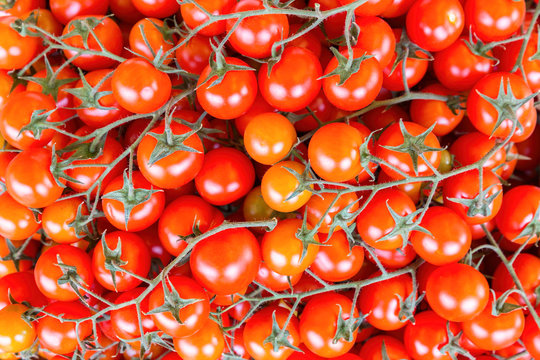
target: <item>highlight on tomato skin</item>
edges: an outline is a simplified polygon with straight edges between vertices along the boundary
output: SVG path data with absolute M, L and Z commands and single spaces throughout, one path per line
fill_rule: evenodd
M 540 128 L 537 101 L 540 80 L 539 1 L 510 0 L 324 0 L 0 0 L 0 359 L 157 360 L 375 360 L 540 359 L 540 251 Z

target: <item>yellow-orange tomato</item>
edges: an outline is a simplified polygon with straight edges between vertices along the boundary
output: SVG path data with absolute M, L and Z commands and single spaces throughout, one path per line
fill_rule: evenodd
M 261 186 L 262 195 L 264 200 L 268 206 L 277 211 L 284 212 L 289 212 L 297 210 L 305 204 L 310 199 L 312 192 L 306 189 L 295 195 L 293 194 L 300 184 L 297 178 L 288 169 L 294 170 L 297 174 L 301 174 L 305 171 L 305 166 L 299 162 L 291 161 L 284 161 L 274 165 L 267 170 L 262 179 Z

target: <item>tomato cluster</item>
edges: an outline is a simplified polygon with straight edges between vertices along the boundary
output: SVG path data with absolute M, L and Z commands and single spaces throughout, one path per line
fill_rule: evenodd
M 0 359 L 129 359 L 200 360 L 235 359 L 275 360 L 324 359 L 359 360 L 540 359 L 540 131 L 535 100 L 540 90 L 539 4 L 523 0 L 9 0 L 0 4 Z

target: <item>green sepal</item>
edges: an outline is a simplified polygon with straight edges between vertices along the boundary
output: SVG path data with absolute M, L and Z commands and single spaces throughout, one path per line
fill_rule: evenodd
M 112 91 L 97 91 L 104 83 L 108 79 L 114 74 L 111 72 L 106 75 L 93 87 L 89 84 L 81 70 L 79 69 L 80 76 L 83 86 L 79 88 L 73 88 L 65 89 L 64 91 L 71 94 L 77 98 L 81 101 L 81 105 L 73 110 L 82 109 L 93 108 L 101 110 L 117 110 L 113 107 L 106 107 L 100 104 L 99 101 L 102 97 L 112 94 Z
M 460 341 L 463 331 L 461 331 L 456 335 L 454 335 L 450 328 L 450 322 L 447 322 L 447 332 L 448 342 L 443 346 L 439 350 L 441 354 L 447 354 L 454 360 L 458 360 L 457 354 L 458 354 L 469 359 L 474 360 L 475 358 L 471 353 L 460 345 Z
M 48 129 L 52 129 L 56 126 L 59 126 L 63 124 L 63 122 L 54 122 L 48 121 L 50 115 L 56 111 L 56 108 L 48 111 L 46 111 L 43 109 L 33 111 L 29 123 L 21 128 L 19 132 L 19 136 L 22 132 L 27 131 L 31 132 L 36 139 L 40 138 L 43 131 Z
M 401 236 L 403 242 L 401 248 L 404 249 L 408 243 L 409 234 L 413 231 L 417 231 L 422 232 L 428 235 L 433 236 L 430 232 L 415 221 L 418 215 L 422 213 L 423 209 L 419 209 L 407 215 L 402 216 L 395 212 L 392 208 L 387 201 L 386 205 L 389 212 L 395 223 L 394 228 L 390 232 L 379 239 L 375 242 L 379 242 L 387 240 L 397 236 Z
M 162 285 L 164 293 L 164 304 L 160 306 L 153 309 L 146 313 L 149 315 L 166 312 L 170 312 L 175 319 L 178 323 L 183 324 L 182 320 L 180 319 L 179 312 L 182 309 L 193 304 L 203 301 L 203 299 L 186 299 L 182 298 L 178 292 L 171 283 L 169 278 L 167 278 L 168 286 L 165 283 L 165 281 L 162 282 Z
M 122 252 L 121 239 L 122 238 L 118 238 L 117 247 L 113 250 L 109 248 L 105 238 L 106 233 L 104 232 L 101 239 L 103 250 L 103 254 L 105 258 L 104 265 L 105 269 L 109 270 L 113 284 L 113 285 L 116 290 L 116 274 L 120 267 L 125 265 L 128 263 L 121 259 Z
M 342 308 L 338 303 L 339 311 L 337 318 L 336 332 L 332 340 L 333 345 L 337 343 L 342 339 L 347 342 L 351 342 L 354 341 L 356 332 L 366 317 L 364 316 L 355 317 L 351 314 L 345 321 L 342 316 L 343 312 Z
M 74 82 L 78 80 L 78 78 L 57 79 L 58 74 L 53 70 L 47 57 L 45 55 L 44 59 L 46 74 L 44 78 L 32 76 L 21 76 L 20 78 L 29 82 L 35 83 L 41 86 L 42 90 L 40 91 L 45 95 L 51 95 L 56 102 L 58 98 L 59 89 L 64 85 Z
M 342 55 L 336 48 L 332 47 L 330 49 L 338 61 L 337 67 L 331 72 L 327 74 L 320 77 L 319 79 L 322 79 L 334 76 L 338 76 L 339 78 L 338 86 L 342 86 L 351 76 L 359 71 L 362 62 L 374 56 L 366 53 L 357 58 L 353 58 L 350 62 L 348 57 Z M 354 56 L 351 52 L 350 56 Z
M 395 47 L 396 57 L 389 74 L 390 75 L 392 74 L 401 61 L 406 61 L 407 58 L 421 60 L 429 61 L 433 60 L 433 56 L 427 50 L 423 49 L 411 41 L 408 36 L 405 30 L 401 31 L 401 36 L 399 42 L 397 42 Z M 416 54 L 418 51 L 426 55 L 428 57 L 421 57 Z
M 275 311 L 272 314 L 272 329 L 270 335 L 263 341 L 263 345 L 270 343 L 272 346 L 273 351 L 277 353 L 279 349 L 284 347 L 292 349 L 296 351 L 302 351 L 290 342 L 288 338 L 290 335 L 289 331 L 285 329 L 281 329 L 277 321 Z

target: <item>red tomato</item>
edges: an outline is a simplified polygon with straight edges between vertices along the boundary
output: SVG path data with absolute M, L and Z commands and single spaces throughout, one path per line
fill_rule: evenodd
M 113 331 L 118 338 L 129 340 L 141 337 L 144 333 L 157 330 L 155 324 L 151 315 L 147 314 L 150 310 L 149 305 L 149 297 L 140 298 L 141 294 L 147 290 L 141 287 L 137 287 L 121 293 L 115 300 L 115 304 L 121 304 L 136 299 L 140 305 L 142 330 L 139 326 L 139 324 L 136 305 L 134 304 L 110 311 L 110 319 Z M 132 346 L 138 343 L 131 342 Z
M 74 18 L 78 16 L 87 15 L 106 15 L 109 4 L 109 0 L 50 0 L 49 3 L 50 8 L 55 18 L 63 24 L 66 24 Z
M 384 359 L 382 354 L 383 344 L 389 360 L 399 359 L 400 360 L 411 360 L 402 342 L 394 337 L 386 335 L 378 335 L 367 340 L 362 347 L 359 354 L 362 360 L 380 360 Z
M 532 244 L 539 240 L 537 236 L 532 229 L 528 232 L 524 229 L 533 225 L 534 219 L 537 214 L 540 207 L 540 187 L 529 185 L 522 185 L 514 188 L 504 193 L 501 208 L 496 218 L 497 227 L 502 234 L 508 239 L 517 244 L 522 244 L 525 242 Z M 523 231 L 526 231 L 527 235 L 519 237 Z
M 362 115 L 361 119 L 364 124 L 372 131 L 386 128 L 387 126 L 400 121 L 406 122 L 410 121 L 408 113 L 401 107 L 397 105 L 386 107 L 379 107 L 369 111 Z
M 318 233 L 329 233 L 336 218 L 336 215 L 348 207 L 347 213 L 351 214 L 350 219 L 344 219 L 348 215 L 342 213 L 338 216 L 340 221 L 346 220 L 347 225 L 351 225 L 355 220 L 352 216 L 353 213 L 358 210 L 358 196 L 353 192 L 341 194 L 337 200 L 335 200 L 338 195 L 337 193 L 324 192 L 310 198 L 304 207 L 307 223 L 313 227 L 318 226 Z M 336 231 L 342 229 L 338 224 L 335 228 Z
M 163 56 L 172 49 L 174 42 L 173 43 L 174 38 L 172 34 L 167 33 L 169 27 L 162 20 L 154 18 L 144 18 L 133 25 L 129 34 L 129 46 L 131 50 L 152 62 L 160 50 Z M 168 65 L 174 57 L 174 53 L 172 53 L 164 59 L 163 64 Z
M 307 110 L 307 108 L 296 112 L 296 114 L 302 115 L 302 118 L 293 124 L 297 131 L 301 132 L 305 132 L 317 129 L 320 126 L 318 122 L 325 123 L 335 119 L 337 115 L 337 108 L 328 101 L 322 89 L 309 106 L 311 112 Z M 310 113 L 312 112 L 315 116 L 315 117 Z
M 225 344 L 224 337 L 220 328 L 214 321 L 209 320 L 203 328 L 191 336 L 180 338 L 174 338 L 174 347 L 181 359 L 186 360 L 218 360 L 224 350 Z
M 117 18 L 123 22 L 129 24 L 133 24 L 142 19 L 145 16 L 139 12 L 131 0 L 110 0 L 110 10 L 115 16 Z
M 392 250 L 386 250 L 374 249 L 372 250 L 374 255 L 383 266 L 387 269 L 398 269 L 402 268 L 406 266 L 416 259 L 416 253 L 410 243 L 406 245 L 404 249 L 399 248 Z M 376 265 L 376 262 L 371 255 L 372 254 L 367 253 L 367 259 Z
M 46 306 L 48 302 L 47 298 L 43 295 L 36 284 L 33 272 L 29 271 L 20 271 L 0 277 L 0 310 L 13 303 L 11 299 L 12 299 L 19 303 L 27 302 L 34 307 L 39 307 Z
M 0 19 L 0 69 L 4 70 L 21 69 L 31 61 L 36 53 L 40 44 L 40 39 L 36 37 L 22 36 L 10 26 L 17 18 L 13 16 L 5 16 Z
M 485 42 L 504 40 L 509 37 L 514 33 L 518 31 L 524 20 L 525 14 L 525 0 L 467 0 L 465 6 L 466 26 L 481 40 Z
M 359 16 L 374 16 L 382 14 L 391 4 L 393 0 L 368 0 L 361 5 L 360 5 L 355 8 L 355 14 Z M 352 0 L 340 0 L 339 2 L 343 5 L 349 4 L 353 2 Z
M 540 358 L 540 329 L 536 323 L 532 315 L 529 314 L 526 318 L 525 322 L 525 326 L 522 334 L 521 339 L 526 349 L 530 355 L 534 358 Z M 538 313 L 540 309 L 538 307 L 535 311 Z
M 386 21 L 378 17 L 372 16 L 366 16 L 364 17 L 356 17 L 355 22 L 360 27 L 360 32 L 355 47 L 365 51 L 370 55 L 373 55 L 379 63 L 379 65 L 382 69 L 389 65 L 395 50 L 396 40 L 391 28 Z
M 288 276 L 279 274 L 271 269 L 263 262 L 261 262 L 255 281 L 268 288 L 275 291 L 283 291 L 291 289 L 291 287 L 297 284 L 300 280 L 302 273 L 292 276 Z
M 409 89 L 419 83 L 427 72 L 429 61 L 427 61 L 427 56 L 418 50 L 415 55 L 425 60 L 415 59 L 408 57 L 405 61 L 405 78 Z M 405 89 L 405 85 L 403 81 L 403 60 L 400 60 L 394 68 L 393 65 L 397 57 L 395 52 L 390 63 L 383 70 L 383 87 L 392 91 L 402 91 Z M 400 37 L 401 32 L 398 31 L 393 33 L 396 35 L 396 39 Z
M 174 0 L 131 0 L 136 9 L 140 12 L 147 17 L 162 18 L 168 17 L 174 14 L 178 11 L 180 6 L 178 2 Z
M 516 70 L 516 74 L 520 75 L 524 74 L 531 91 L 536 92 L 540 90 L 540 61 L 535 58 L 531 58 L 537 53 L 538 33 L 533 32 L 526 46 L 521 63 L 523 70 L 520 69 Z M 516 63 L 522 46 L 523 46 L 523 40 L 511 42 L 504 46 L 504 49 L 500 48 L 500 53 L 496 53 L 500 61 L 499 67 L 500 71 L 510 72 Z
M 416 0 L 392 0 L 387 8 L 382 12 L 381 16 L 385 17 L 386 18 L 393 18 L 398 17 L 406 13 L 415 1 Z
M 226 31 L 226 21 L 224 20 L 218 21 L 208 24 L 209 17 L 198 7 L 201 7 L 209 13 L 213 15 L 221 15 L 228 14 L 237 3 L 233 0 L 198 0 L 197 5 L 190 3 L 185 3 L 180 6 L 180 9 L 182 18 L 188 27 L 192 29 L 200 28 L 198 32 L 199 35 L 210 36 L 220 35 Z
M 454 141 L 449 149 L 454 158 L 454 162 L 459 166 L 465 166 L 475 164 L 480 160 L 498 144 L 495 138 L 491 138 L 487 135 L 477 132 L 470 132 L 459 137 Z M 502 165 L 506 159 L 506 153 L 504 148 L 499 148 L 483 165 L 484 168 L 493 170 L 499 174 L 502 170 Z
M 23 240 L 33 235 L 40 227 L 36 214 L 30 209 L 14 200 L 6 191 L 0 195 L 0 235 L 11 240 Z
M 212 38 L 200 35 L 195 35 L 186 42 L 184 38 L 179 41 L 179 43 L 185 43 L 178 47 L 175 53 L 176 60 L 181 69 L 199 75 L 203 72 L 204 68 L 209 64 L 209 59 L 213 51 L 211 46 Z
M 523 253 L 518 255 L 513 262 L 512 266 L 527 296 L 533 305 L 536 303 L 536 297 L 535 291 L 538 286 L 540 286 L 540 258 L 531 254 Z M 517 288 L 512 278 L 505 265 L 501 262 L 497 267 L 493 276 L 492 287 L 495 291 L 502 293 L 510 289 Z M 525 302 L 521 296 L 517 300 L 521 305 L 525 305 Z

